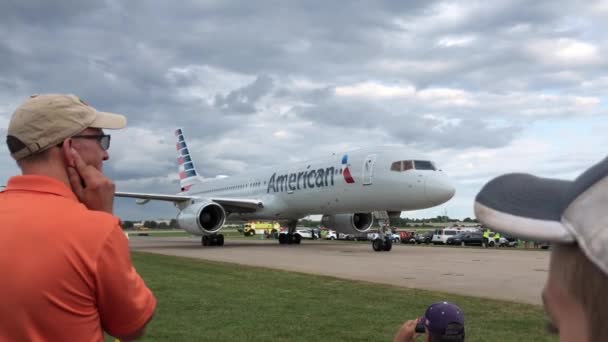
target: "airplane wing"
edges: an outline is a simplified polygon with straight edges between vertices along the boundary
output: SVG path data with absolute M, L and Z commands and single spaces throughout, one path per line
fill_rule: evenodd
M 222 205 L 227 212 L 236 213 L 250 213 L 255 211 L 264 207 L 263 202 L 259 200 L 253 199 L 229 198 L 213 198 L 208 198 L 208 199 Z M 140 204 L 144 204 L 151 200 L 155 200 L 175 202 L 183 202 L 202 198 L 200 196 L 192 195 L 180 195 L 158 194 L 142 193 L 120 192 L 115 192 L 115 196 L 118 197 L 135 198 L 141 200 L 136 203 Z

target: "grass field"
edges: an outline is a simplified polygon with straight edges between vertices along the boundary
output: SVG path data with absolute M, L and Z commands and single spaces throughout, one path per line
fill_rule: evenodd
M 421 315 L 429 303 L 442 300 L 453 301 L 462 307 L 465 312 L 468 341 L 558 341 L 544 332 L 545 320 L 542 307 L 445 294 L 427 291 L 388 286 L 244 266 L 135 252 L 132 255 L 135 266 L 157 297 L 158 305 L 155 317 L 148 327 L 144 341 L 390 341 L 402 322 Z

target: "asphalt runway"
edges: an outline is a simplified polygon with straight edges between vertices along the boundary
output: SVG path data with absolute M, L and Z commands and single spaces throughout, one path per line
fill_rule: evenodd
M 396 244 L 390 252 L 374 252 L 369 244 L 338 241 L 316 241 L 304 240 L 301 245 L 280 245 L 276 240 L 228 239 L 222 247 L 202 247 L 198 237 L 158 237 L 130 236 L 130 245 L 132 250 L 249 265 L 314 274 L 415 288 L 541 305 L 540 294 L 546 280 L 550 253 L 543 250 L 518 250 L 406 245 Z

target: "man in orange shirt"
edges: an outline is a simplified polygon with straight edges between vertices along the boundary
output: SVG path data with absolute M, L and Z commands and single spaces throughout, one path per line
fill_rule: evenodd
M 16 109 L 10 121 L 7 134 L 7 145 L 23 174 L 12 177 L 0 197 L 0 266 L 3 280 L 0 284 L 0 341 L 104 341 L 104 332 L 123 340 L 133 340 L 143 335 L 146 324 L 151 320 L 156 306 L 156 299 L 132 265 L 127 239 L 120 226 L 118 218 L 113 215 L 114 184 L 102 174 L 102 163 L 109 158 L 108 151 L 110 139 L 101 129 L 121 129 L 127 124 L 124 116 L 97 111 L 73 95 L 48 94 L 32 96 Z

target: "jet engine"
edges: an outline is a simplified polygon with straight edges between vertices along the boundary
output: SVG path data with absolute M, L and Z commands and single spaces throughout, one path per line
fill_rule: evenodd
M 176 219 L 179 226 L 181 228 L 192 234 L 199 235 L 203 235 L 215 233 L 221 229 L 224 224 L 226 217 L 226 213 L 222 206 L 214 202 L 208 201 L 204 201 L 202 202 L 196 202 L 180 211 Z
M 365 232 L 370 229 L 373 223 L 373 215 L 370 213 L 355 213 L 353 214 L 348 214 L 326 215 L 322 217 L 322 221 L 323 226 L 341 233 L 352 234 Z

